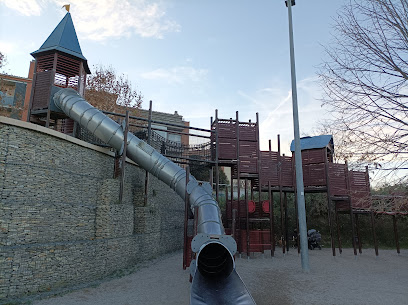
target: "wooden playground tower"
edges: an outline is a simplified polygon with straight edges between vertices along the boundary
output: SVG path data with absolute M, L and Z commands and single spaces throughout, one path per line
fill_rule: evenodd
M 255 122 L 245 122 L 239 121 L 239 116 L 237 111 L 235 118 L 220 119 L 216 110 L 215 119 L 211 125 L 212 154 L 213 160 L 217 166 L 230 167 L 231 171 L 230 192 L 226 187 L 226 210 L 223 216 L 226 231 L 236 239 L 239 253 L 262 252 L 270 250 L 273 257 L 275 250 L 276 238 L 273 203 L 274 193 L 279 194 L 281 236 L 277 238 L 281 241 L 283 254 L 289 249 L 288 214 L 288 206 L 287 193 L 296 193 L 294 153 L 291 157 L 282 155 L 280 149 L 280 139 L 278 135 L 278 151 L 271 151 L 271 141 L 269 141 L 269 150 L 261 151 L 259 147 L 259 121 L 257 113 Z M 332 136 L 328 135 L 302 138 L 301 142 L 303 170 L 305 193 L 326 193 L 332 253 L 336 256 L 335 243 L 335 227 L 337 227 L 337 241 L 340 254 L 342 250 L 338 214 L 343 213 L 349 214 L 354 254 L 357 255 L 357 245 L 361 254 L 361 240 L 359 224 L 359 215 L 366 215 L 370 217 L 376 256 L 378 254 L 378 247 L 375 230 L 375 214 L 381 213 L 392 215 L 394 222 L 394 228 L 397 250 L 399 254 L 398 235 L 396 221 L 396 214 L 406 215 L 408 211 L 408 205 L 406 200 L 397 196 L 386 196 L 382 198 L 371 195 L 368 168 L 364 171 L 349 170 L 347 163 L 333 163 L 334 145 Z M 268 200 L 262 200 L 260 195 L 266 191 Z M 258 198 L 254 200 L 254 192 L 258 192 Z M 295 200 L 295 211 L 297 223 L 296 195 Z M 217 196 L 218 198 L 218 183 L 216 183 Z M 244 190 L 241 195 L 242 185 Z M 388 204 L 388 209 L 383 208 Z M 291 152 L 294 148 L 292 143 Z

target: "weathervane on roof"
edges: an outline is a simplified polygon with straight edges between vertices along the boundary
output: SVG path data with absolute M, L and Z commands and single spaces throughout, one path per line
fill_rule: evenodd
M 65 8 L 68 13 L 70 10 L 70 4 L 65 4 L 67 5 L 63 5 L 62 8 Z

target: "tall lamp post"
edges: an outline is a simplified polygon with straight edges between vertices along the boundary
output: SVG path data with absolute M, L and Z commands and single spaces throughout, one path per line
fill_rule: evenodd
M 302 164 L 300 140 L 298 107 L 295 65 L 294 50 L 292 15 L 292 8 L 295 4 L 295 0 L 284 1 L 288 8 L 289 30 L 290 51 L 291 69 L 292 100 L 293 112 L 294 135 L 295 149 L 296 180 L 299 227 L 300 241 L 300 248 L 302 269 L 305 273 L 310 271 L 308 250 L 307 229 L 306 220 L 305 202 L 303 178 Z

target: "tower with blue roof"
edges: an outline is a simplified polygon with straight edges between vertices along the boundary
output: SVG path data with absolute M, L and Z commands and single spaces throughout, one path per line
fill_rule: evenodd
M 87 61 L 82 52 L 71 16 L 72 15 L 68 12 L 37 51 L 30 53 L 35 59 L 35 69 L 33 79 L 33 85 L 31 94 L 28 119 L 29 121 L 49 127 L 53 126 L 57 128 L 58 120 L 67 118 L 64 114 L 55 107 L 52 99 L 53 95 L 61 88 L 73 88 L 82 95 L 84 94 L 86 79 L 86 75 L 91 73 Z M 66 127 L 66 121 L 64 126 Z

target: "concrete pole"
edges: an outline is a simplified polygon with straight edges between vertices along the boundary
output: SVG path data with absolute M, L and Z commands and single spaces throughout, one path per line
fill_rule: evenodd
M 303 178 L 302 164 L 300 140 L 299 123 L 296 79 L 295 64 L 294 49 L 292 15 L 292 0 L 286 1 L 288 9 L 289 29 L 290 52 L 291 66 L 292 101 L 293 109 L 294 139 L 295 143 L 295 155 L 296 175 L 297 197 L 298 210 L 299 226 L 301 258 L 302 270 L 307 273 L 310 271 L 308 251 L 307 229 L 306 220 L 305 202 Z

